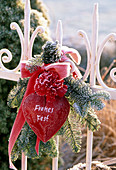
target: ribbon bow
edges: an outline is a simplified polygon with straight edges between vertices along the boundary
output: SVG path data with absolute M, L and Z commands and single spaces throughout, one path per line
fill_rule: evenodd
M 62 55 L 61 53 L 61 58 L 60 62 L 69 62 L 71 66 L 71 71 L 70 72 L 74 75 L 72 76 L 76 79 L 77 78 L 81 79 L 82 77 L 82 76 L 79 70 L 75 64 L 75 62 L 78 66 L 79 65 L 81 61 L 81 57 L 78 51 L 72 48 L 70 48 L 66 46 L 62 46 L 61 51 Z M 66 54 L 70 54 L 71 59 L 69 59 L 66 55 Z
M 22 101 L 17 115 L 13 126 L 11 132 L 9 140 L 9 144 L 8 148 L 9 158 L 10 168 L 17 170 L 16 169 L 16 168 L 13 164 L 11 160 L 11 153 L 14 145 L 23 126 L 25 122 L 25 119 L 23 113 L 23 108 L 22 110 L 23 103 L 26 97 L 30 94 L 35 92 L 34 89 L 35 81 L 32 80 L 34 80 L 39 77 L 37 76 L 42 73 L 42 72 L 46 70 L 46 71 L 53 70 L 58 73 L 59 77 L 60 80 L 64 79 L 64 78 L 69 76 L 71 71 L 71 73 L 75 73 L 76 77 L 77 77 L 81 78 L 81 74 L 75 65 L 73 61 L 78 62 L 77 63 L 79 64 L 80 60 L 80 56 L 78 52 L 76 50 L 66 47 L 62 47 L 62 53 L 61 60 L 57 63 L 50 64 L 47 66 L 43 65 L 42 67 L 38 66 L 38 68 L 34 73 L 30 73 L 25 67 L 26 67 L 26 63 L 22 63 L 21 66 L 21 77 L 23 78 L 30 77 L 27 87 L 27 88 Z M 35 149 L 38 155 L 38 151 L 40 139 L 37 137 Z M 73 60 L 74 61 L 71 60 L 64 54 L 71 54 L 71 56 Z

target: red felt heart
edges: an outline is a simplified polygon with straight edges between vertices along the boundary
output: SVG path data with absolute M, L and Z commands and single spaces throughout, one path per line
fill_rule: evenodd
M 46 97 L 44 96 L 40 96 L 36 94 L 32 93 L 33 94 L 28 95 L 23 104 L 23 111 L 25 119 L 29 125 L 42 142 L 46 142 L 59 130 L 66 120 L 68 116 L 70 108 L 70 106 L 67 99 L 65 97 L 61 97 L 57 96 L 53 102 L 46 101 Z

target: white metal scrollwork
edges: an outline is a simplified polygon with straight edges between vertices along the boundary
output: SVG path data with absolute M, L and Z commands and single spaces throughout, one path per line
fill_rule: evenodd
M 0 66 L 2 70 L 2 71 L 6 71 L 10 73 L 17 72 L 20 68 L 20 63 L 22 62 L 20 62 L 16 68 L 12 70 L 6 68 L 2 63 L 2 62 L 7 63 L 8 63 L 12 60 L 12 56 L 11 52 L 7 49 L 1 49 L 0 52 Z M 10 26 L 12 30 L 16 30 L 18 33 L 20 39 L 22 52 L 21 53 L 21 57 L 20 61 L 21 61 L 23 57 L 23 53 L 24 41 L 23 35 L 21 30 L 18 24 L 14 22 L 13 21 Z M 7 56 L 3 56 L 2 58 L 2 56 L 4 53 L 8 55 Z
M 90 71 L 90 60 L 91 52 L 91 48 L 89 40 L 87 35 L 86 32 L 82 31 L 84 30 L 79 30 L 78 33 L 78 35 L 82 37 L 84 39 L 87 51 L 87 67 L 84 75 L 83 76 L 83 80 L 87 79 L 88 75 L 89 77 Z
M 116 81 L 116 68 L 113 68 L 110 73 L 110 76 L 115 83 Z
M 98 90 L 103 89 L 108 91 L 109 93 L 110 91 L 111 97 L 112 99 L 116 99 L 116 89 L 114 88 L 108 87 L 103 81 L 101 77 L 100 70 L 100 63 L 101 55 L 105 46 L 106 43 L 111 39 L 115 41 L 116 39 L 116 33 L 111 33 L 105 37 L 105 38 L 102 43 L 98 46 L 98 13 L 98 4 L 95 4 L 95 6 L 93 15 L 93 19 L 92 36 L 92 40 L 91 44 L 90 42 L 86 33 L 87 32 L 85 32 L 81 30 L 78 31 L 78 35 L 82 37 L 84 39 L 87 51 L 87 67 L 85 73 L 83 77 L 83 80 L 88 79 L 86 78 L 90 75 L 89 74 L 93 75 L 92 77 L 90 76 L 92 80 L 91 79 L 92 84 L 91 85 L 93 89 L 94 90 Z M 116 68 L 113 68 L 110 72 L 110 76 L 113 81 L 116 82 Z M 96 79 L 98 80 L 99 84 L 100 85 L 96 85 Z
M 21 54 L 20 61 L 17 67 L 11 70 L 5 67 L 3 63 L 9 63 L 12 59 L 12 53 L 7 49 L 1 49 L 0 52 L 0 78 L 4 78 L 5 79 L 17 81 L 19 79 L 20 75 L 20 70 L 21 62 L 23 62 L 23 60 L 27 60 L 27 61 L 32 58 L 32 50 L 34 42 L 35 39 L 38 33 L 42 33 L 44 32 L 44 28 L 42 26 L 38 26 L 34 32 L 33 33 L 30 39 L 30 2 L 31 1 L 27 0 L 25 2 L 25 19 L 24 32 L 24 36 L 21 29 L 19 26 L 16 22 L 12 22 L 10 26 L 12 30 L 16 30 L 19 36 L 21 45 Z M 5 54 L 8 56 L 4 56 L 2 57 L 3 54 Z
M 102 79 L 100 73 L 100 68 L 99 70 L 100 62 L 101 54 L 102 54 L 105 44 L 111 39 L 115 41 L 116 39 L 116 34 L 114 33 L 112 33 L 106 36 L 106 37 L 101 44 L 98 49 L 98 51 L 96 61 L 96 68 L 97 78 L 100 85 L 105 88 L 110 90 L 112 88 L 110 88 L 106 85 L 105 84 Z M 114 80 L 113 72 L 112 70 L 110 74 L 112 78 Z
M 43 33 L 45 30 L 42 26 L 38 26 L 34 32 L 33 33 L 31 37 L 30 44 L 29 43 L 29 48 L 28 59 L 31 59 L 32 57 L 32 50 L 34 42 L 35 39 L 38 33 Z

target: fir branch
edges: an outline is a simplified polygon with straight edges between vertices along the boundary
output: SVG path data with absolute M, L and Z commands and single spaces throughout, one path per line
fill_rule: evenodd
M 85 81 L 79 80 L 77 80 L 73 79 L 71 76 L 65 79 L 65 83 L 68 87 L 68 92 L 67 90 L 66 97 L 70 100 L 68 101 L 72 101 L 74 105 L 74 107 L 79 115 L 83 117 L 87 115 L 85 114 L 88 114 L 88 110 L 90 110 L 90 108 L 95 108 L 93 109 L 99 110 L 103 109 L 104 105 L 105 106 L 103 102 L 101 101 L 104 100 L 109 100 L 110 98 L 110 96 L 108 92 L 104 91 L 102 91 L 92 92 L 92 89 L 91 89 L 89 84 L 84 82 Z
M 66 141 L 71 147 L 74 152 L 79 152 L 81 148 L 81 131 L 80 124 L 81 126 L 79 119 L 77 119 L 77 117 L 75 113 L 73 108 L 71 107 L 72 112 L 70 112 L 69 116 L 64 125 L 64 132 L 65 130 L 64 136 Z
M 95 131 L 99 129 L 100 127 L 101 122 L 100 121 L 95 113 L 93 109 L 90 109 L 87 115 L 84 117 L 82 121 L 84 121 L 82 122 L 86 124 L 86 127 L 90 128 L 88 129 L 94 132 Z
M 33 131 L 32 130 L 26 122 L 23 128 L 22 127 L 21 133 L 16 142 L 14 147 L 13 148 L 11 156 L 12 154 L 12 160 L 14 161 L 21 155 L 21 151 L 25 152 L 25 155 L 29 158 L 35 159 L 39 159 L 42 155 L 42 154 L 46 154 L 50 157 L 52 157 L 52 158 L 57 156 L 56 143 L 54 139 L 55 138 L 52 138 L 48 141 L 45 143 L 44 144 L 41 140 L 40 143 L 40 147 L 39 154 L 38 156 L 35 150 L 36 139 L 37 137 Z
M 81 110 L 82 110 L 82 114 L 81 112 L 82 117 L 83 117 L 88 114 L 89 108 L 90 108 L 90 104 L 88 102 L 84 104 Z
M 72 148 L 73 151 L 75 152 L 79 152 L 81 147 L 79 142 L 77 143 L 74 135 L 74 131 L 72 129 L 71 124 L 68 119 L 66 122 L 67 129 L 66 127 L 65 136 L 65 138 L 66 140 Z
M 44 144 L 41 140 L 40 143 L 40 152 L 42 152 L 42 155 L 44 153 L 48 155 L 48 156 L 52 158 L 57 156 L 58 152 L 57 154 L 56 143 L 56 142 L 53 136 L 50 140 L 45 143 Z
M 78 103 L 78 102 L 83 105 L 83 103 L 84 103 L 88 102 L 90 97 L 92 94 L 92 90 L 89 85 L 90 84 L 88 84 L 81 80 L 77 80 L 73 79 L 70 75 L 69 77 L 65 79 L 65 83 L 68 87 L 68 90 L 66 94 L 67 97 L 71 97 L 74 102 Z
M 91 107 L 96 109 L 97 110 L 102 110 L 103 109 L 105 105 L 102 100 L 110 100 L 110 94 L 106 91 L 100 90 L 102 91 L 93 92 L 93 93 L 90 98 Z
M 98 111 L 103 109 L 105 105 L 104 104 L 102 101 L 102 100 L 96 98 L 93 100 L 91 100 L 91 107 L 97 110 L 98 110 Z
M 101 90 L 99 91 L 93 92 L 93 94 L 91 96 L 91 100 L 94 100 L 95 98 L 100 99 L 106 100 L 110 100 L 110 94 L 106 91 Z
M 74 80 L 71 76 L 65 79 L 65 83 L 68 87 L 68 90 L 66 94 L 66 97 L 68 97 L 70 103 L 70 101 L 75 105 L 73 105 L 79 115 L 83 117 L 88 113 L 88 109 L 90 106 L 90 98 L 92 94 L 92 90 L 90 88 L 89 84 L 88 84 L 81 80 Z
M 21 80 L 20 78 L 19 81 L 17 84 L 17 86 L 14 86 L 14 87 L 10 92 L 8 96 L 7 102 L 8 106 L 12 108 L 19 107 L 23 97 L 26 90 L 27 84 L 29 79 L 28 78 Z
M 75 112 L 79 114 L 81 116 L 82 116 L 81 109 L 81 107 L 75 103 L 73 105 Z
M 42 60 L 41 55 L 35 55 L 33 59 L 29 60 L 27 66 L 26 64 L 26 69 L 30 71 L 30 73 L 36 72 L 35 71 L 39 68 L 37 67 L 42 65 Z
M 11 118 L 10 109 L 9 111 L 7 106 L 6 106 L 4 101 L 2 100 L 0 100 L 0 114 L 1 112 L 0 117 L 0 135 L 5 134 L 6 137 L 6 134 L 10 133 L 9 132 L 9 124 L 10 126 L 9 119 Z M 10 121 L 11 123 L 12 125 L 12 121 Z
M 94 109 L 99 110 L 103 109 L 104 105 L 103 101 L 101 100 L 109 100 L 110 98 L 110 97 L 109 93 L 105 91 L 101 91 L 93 92 L 91 88 L 90 89 L 90 85 L 86 83 L 81 80 L 74 80 L 71 76 L 65 79 L 65 83 L 68 87 L 68 92 L 67 90 L 66 96 L 74 108 L 76 113 L 80 116 L 81 122 L 86 124 L 87 127 L 93 131 L 98 130 L 100 126 L 100 121 L 94 111 Z
M 20 155 L 21 157 L 21 150 L 18 150 L 18 148 L 17 141 L 16 141 L 14 146 L 12 150 L 11 156 L 11 160 L 14 161 L 16 161 L 19 157 Z

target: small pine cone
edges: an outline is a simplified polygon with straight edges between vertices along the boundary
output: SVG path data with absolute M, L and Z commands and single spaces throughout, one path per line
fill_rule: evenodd
M 53 42 L 49 42 L 49 40 L 45 45 L 44 47 L 43 45 L 43 48 L 42 59 L 45 64 L 55 63 L 56 62 L 60 59 L 61 55 L 60 54 L 60 50 L 58 41 Z

